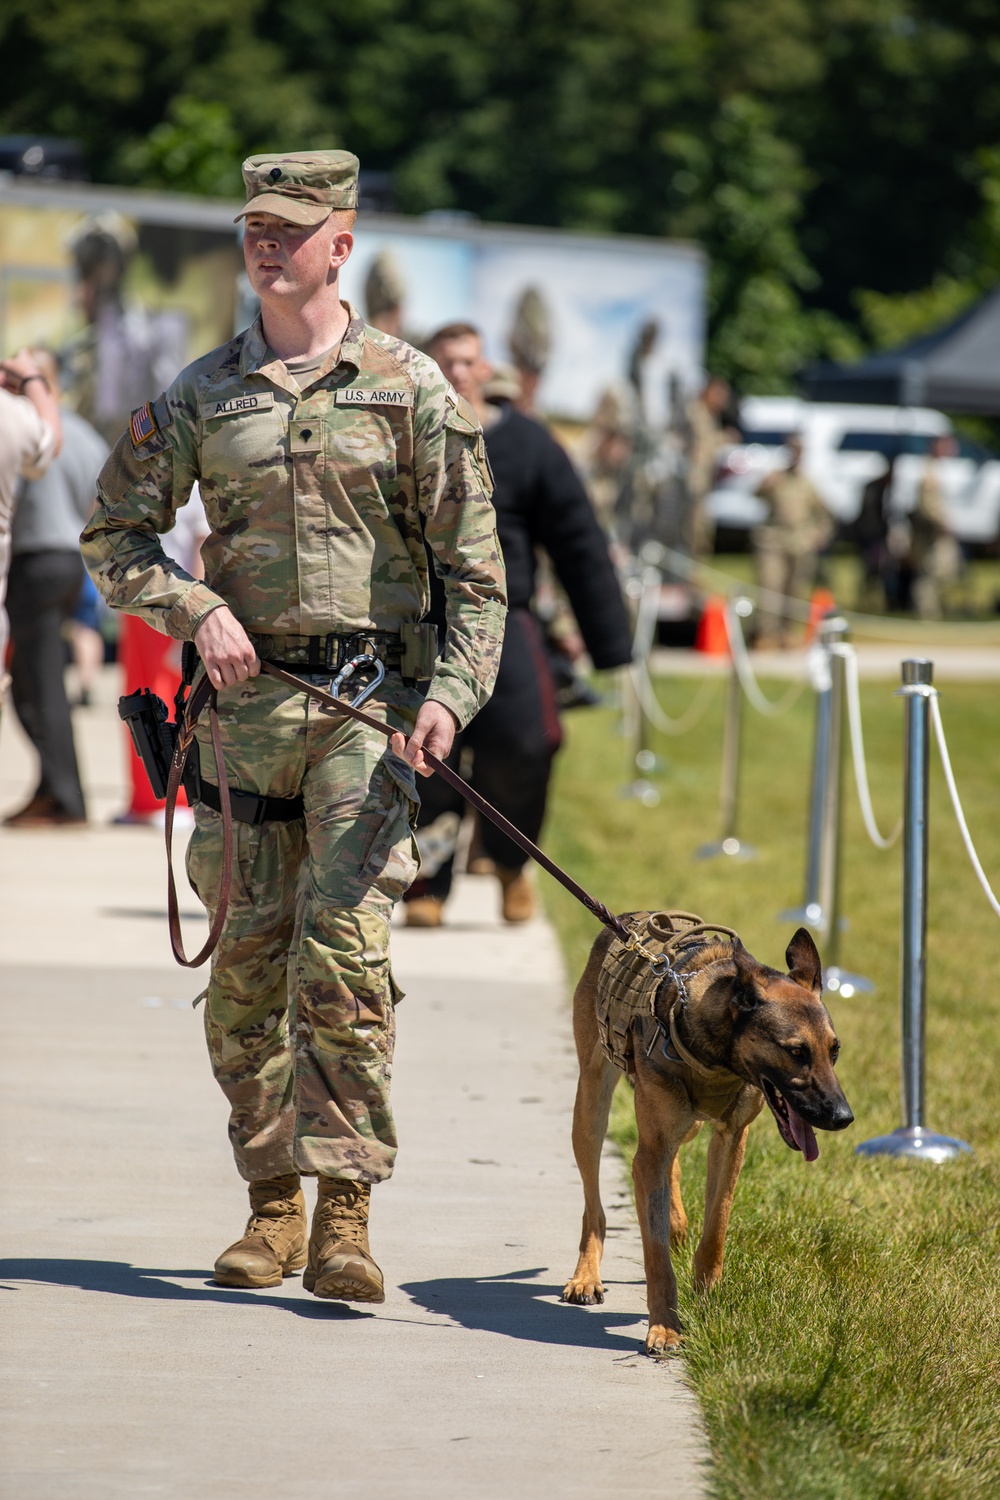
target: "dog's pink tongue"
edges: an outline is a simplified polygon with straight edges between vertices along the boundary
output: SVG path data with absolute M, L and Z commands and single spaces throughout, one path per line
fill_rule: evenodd
M 806 1162 L 813 1162 L 818 1158 L 819 1152 L 815 1134 L 811 1126 L 796 1113 L 786 1099 L 790 1126 L 793 1136 L 803 1155 Z

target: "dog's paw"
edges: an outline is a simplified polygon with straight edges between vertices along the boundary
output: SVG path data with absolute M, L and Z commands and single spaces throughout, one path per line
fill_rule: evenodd
M 716 1262 L 703 1266 L 699 1265 L 696 1258 L 693 1273 L 693 1285 L 696 1292 L 702 1294 L 708 1294 L 719 1284 L 722 1278 L 722 1264 Z
M 682 1336 L 678 1331 L 656 1324 L 651 1324 L 648 1329 L 645 1342 L 645 1353 L 654 1358 L 664 1358 L 669 1357 L 680 1352 Z
M 561 1298 L 563 1302 L 579 1305 L 591 1305 L 604 1303 L 604 1288 L 600 1280 L 589 1281 L 578 1278 L 572 1278 L 566 1283 Z

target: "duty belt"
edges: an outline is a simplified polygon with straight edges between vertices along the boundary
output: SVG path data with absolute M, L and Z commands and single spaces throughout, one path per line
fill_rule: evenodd
M 268 660 L 286 670 L 309 675 L 335 675 L 357 655 L 371 654 L 387 667 L 398 669 L 402 661 L 403 647 L 399 634 L 382 631 L 365 631 L 347 633 L 330 632 L 324 635 L 274 635 L 249 632 L 250 638 L 261 660 Z
M 304 801 L 301 795 L 289 797 L 275 797 L 229 788 L 229 799 L 233 820 L 257 826 L 266 822 L 288 822 L 304 817 Z M 200 777 L 197 800 L 219 813 L 223 810 L 219 786 Z

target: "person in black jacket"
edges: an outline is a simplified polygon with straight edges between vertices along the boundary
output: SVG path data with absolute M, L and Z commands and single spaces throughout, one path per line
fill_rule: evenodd
M 531 609 L 536 586 L 536 548 L 544 548 L 575 615 L 583 642 L 596 668 L 607 669 L 627 664 L 632 656 L 630 624 L 605 538 L 582 483 L 565 451 L 542 424 L 520 413 L 510 401 L 487 402 L 483 391 L 490 374 L 478 330 L 465 323 L 441 328 L 427 347 L 457 392 L 473 404 L 484 427 L 486 448 L 495 483 L 493 501 L 507 574 L 509 609 L 499 672 L 493 696 L 456 742 L 449 764 L 467 766 L 462 754 L 471 752 L 470 783 L 536 843 L 542 826 L 553 759 L 563 739 L 543 627 Z M 408 926 L 438 926 L 451 886 L 455 836 L 463 800 L 439 778 L 431 777 L 421 788 L 422 805 L 417 826 L 423 861 L 421 874 L 405 896 Z M 533 913 L 533 889 L 525 873 L 523 852 L 487 819 L 480 820 L 481 851 L 493 861 L 502 890 L 502 912 L 507 921 L 526 921 Z M 443 626 L 443 602 L 438 590 L 430 617 Z

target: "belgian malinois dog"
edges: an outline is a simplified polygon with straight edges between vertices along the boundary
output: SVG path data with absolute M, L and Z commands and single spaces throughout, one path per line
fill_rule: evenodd
M 633 1165 L 636 1206 L 642 1235 L 649 1318 L 645 1352 L 655 1357 L 669 1354 L 682 1337 L 670 1249 L 685 1241 L 688 1222 L 681 1198 L 679 1147 L 695 1137 L 707 1119 L 714 1126 L 708 1157 L 704 1227 L 694 1258 L 694 1285 L 707 1292 L 721 1279 L 725 1236 L 750 1124 L 767 1102 L 784 1142 L 811 1163 L 819 1155 L 814 1129 L 837 1131 L 850 1126 L 854 1117 L 834 1071 L 840 1047 L 822 994 L 821 962 L 811 935 L 800 927 L 786 949 L 787 975 L 756 961 L 735 935 L 731 941 L 696 933 L 676 950 L 671 972 L 652 994 L 650 1013 L 632 1022 L 637 1149 Z M 607 1225 L 599 1194 L 599 1166 L 618 1070 L 602 1048 L 596 1005 L 599 979 L 615 938 L 607 932 L 598 937 L 574 996 L 574 1029 L 580 1069 L 573 1124 L 573 1147 L 583 1183 L 585 1203 L 579 1261 L 562 1294 L 566 1302 L 586 1304 L 604 1301 L 599 1269 Z M 651 914 L 629 914 L 635 931 Z

